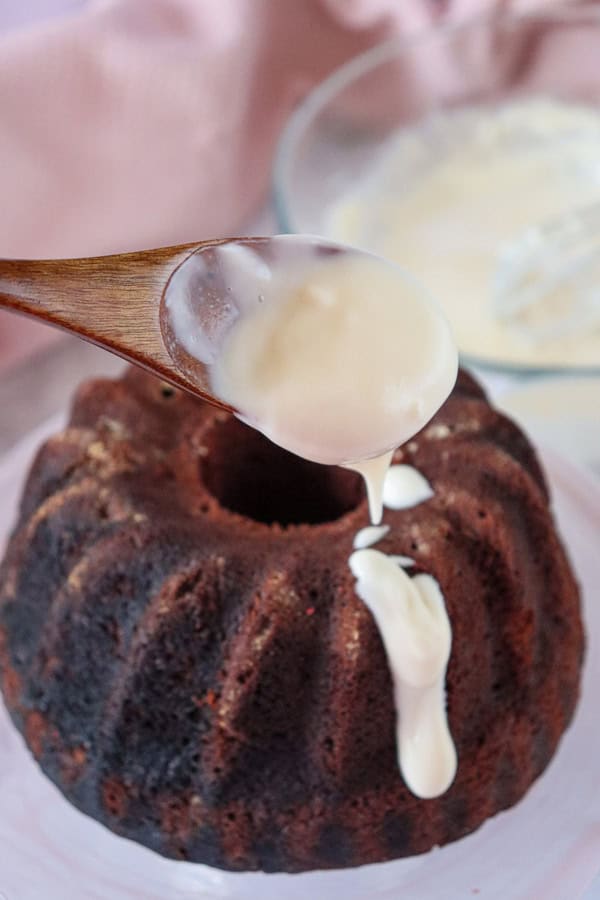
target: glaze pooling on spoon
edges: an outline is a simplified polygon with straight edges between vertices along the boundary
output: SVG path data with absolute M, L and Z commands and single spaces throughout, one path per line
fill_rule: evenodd
M 562 218 L 600 200 L 600 118 L 596 102 L 581 103 L 533 94 L 491 104 L 438 111 L 391 135 L 365 176 L 349 182 L 349 190 L 325 212 L 322 228 L 330 237 L 369 249 L 405 266 L 437 297 L 447 313 L 462 352 L 477 358 L 527 367 L 598 366 L 600 359 L 600 328 L 591 291 L 598 282 L 596 270 L 585 275 L 585 284 L 579 289 L 570 278 L 550 277 L 557 287 L 553 295 L 518 312 L 499 319 L 493 298 L 499 264 L 512 281 L 512 263 L 503 260 L 505 250 L 518 249 L 527 231 Z M 552 269 L 562 269 L 565 253 L 544 254 Z M 502 291 L 501 301 L 510 303 L 511 292 Z
M 432 416 L 451 391 L 456 375 L 457 359 L 447 323 L 434 305 L 396 267 L 366 255 L 341 254 L 323 259 L 315 259 L 274 273 L 270 281 L 261 283 L 258 295 L 264 298 L 237 319 L 226 336 L 210 376 L 214 392 L 273 441 L 307 459 L 327 464 L 354 463 L 385 454 L 416 433 Z
M 210 249 L 204 272 L 197 261 L 188 260 L 170 282 L 166 303 L 172 333 L 189 356 L 209 365 L 208 376 L 213 393 L 274 442 L 307 459 L 326 464 L 357 464 L 388 453 L 419 430 L 432 416 L 447 397 L 457 376 L 457 356 L 448 324 L 433 300 L 398 267 L 365 253 L 303 237 L 283 236 L 261 241 L 243 241 Z M 210 349 L 189 334 L 195 317 L 200 330 L 208 317 Z M 219 293 L 226 312 L 213 310 Z

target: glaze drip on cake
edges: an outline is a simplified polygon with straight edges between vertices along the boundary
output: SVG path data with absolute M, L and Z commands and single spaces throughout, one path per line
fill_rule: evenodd
M 355 536 L 352 547 L 356 550 L 366 549 L 376 543 L 389 532 L 389 525 L 369 525 L 359 530 Z
M 395 465 L 390 468 L 386 475 L 383 486 L 383 503 L 387 508 L 397 510 L 410 508 L 417 505 L 433 496 L 433 491 L 425 478 L 414 467 L 406 465 Z
M 397 719 L 396 736 L 399 767 L 407 786 L 416 795 L 423 798 L 432 798 L 444 793 L 453 781 L 457 765 L 457 756 L 446 718 L 445 677 L 452 641 L 452 632 L 439 583 L 431 576 L 424 573 L 410 579 L 400 566 L 412 562 L 401 557 L 387 555 L 370 547 L 388 534 L 389 527 L 360 530 L 354 541 L 355 551 L 349 559 L 350 568 L 357 581 L 356 592 L 373 614 L 384 644 L 393 681 Z M 408 509 L 432 497 L 433 492 L 427 480 L 411 465 L 395 465 L 388 470 L 383 487 L 384 504 L 393 509 Z
M 419 575 L 412 579 L 389 557 L 373 548 L 354 552 L 350 559 L 350 567 L 357 580 L 356 592 L 370 609 L 377 623 L 386 652 L 394 684 L 394 693 L 397 712 L 397 747 L 399 766 L 404 779 L 411 792 L 422 798 L 433 798 L 445 792 L 454 778 L 457 762 L 456 753 L 449 730 L 445 710 L 445 673 L 451 646 L 451 630 L 442 594 L 435 579 L 428 575 Z

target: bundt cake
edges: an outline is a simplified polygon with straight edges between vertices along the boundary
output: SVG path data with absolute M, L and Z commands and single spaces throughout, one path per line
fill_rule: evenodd
M 414 561 L 408 575 L 431 574 L 441 588 L 454 635 L 446 679 L 448 720 L 458 756 L 457 776 L 445 794 L 425 801 L 409 791 L 397 768 L 392 683 L 381 638 L 370 611 L 358 597 L 348 562 L 356 532 L 369 523 L 363 486 L 355 472 L 306 462 L 280 449 L 237 420 L 136 370 L 128 370 L 121 380 L 88 382 L 79 389 L 68 428 L 45 444 L 33 465 L 0 574 L 0 676 L 6 705 L 40 766 L 74 805 L 114 831 L 169 857 L 235 870 L 297 871 L 361 865 L 419 853 L 457 839 L 520 799 L 549 762 L 576 706 L 583 649 L 578 589 L 551 519 L 546 485 L 533 449 L 518 428 L 490 406 L 478 385 L 462 371 L 454 391 L 431 423 L 395 455 L 427 478 L 433 494 L 410 509 L 385 512 L 384 521 L 392 526 L 377 546 Z

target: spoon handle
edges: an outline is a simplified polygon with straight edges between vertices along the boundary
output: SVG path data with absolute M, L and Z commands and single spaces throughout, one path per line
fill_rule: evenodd
M 76 259 L 40 260 L 22 260 L 0 259 L 0 307 L 30 316 L 73 333 L 130 361 L 146 367 L 172 383 L 201 393 L 174 364 L 164 345 L 160 327 L 160 303 L 164 289 L 172 273 L 192 253 L 202 248 L 224 242 L 212 240 L 173 247 L 110 256 Z

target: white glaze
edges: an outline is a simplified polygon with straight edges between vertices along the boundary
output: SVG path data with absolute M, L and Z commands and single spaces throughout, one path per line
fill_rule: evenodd
M 415 434 L 429 420 L 449 394 L 456 376 L 457 356 L 449 328 L 435 303 L 397 267 L 358 251 L 326 256 L 308 255 L 305 259 L 270 264 L 269 278 L 261 261 L 254 264 L 251 249 L 215 251 L 224 258 L 222 269 L 238 293 L 246 292 L 237 302 L 239 313 L 225 336 L 209 376 L 213 393 L 239 411 L 240 416 L 276 443 L 305 458 L 318 462 L 378 468 L 372 459 L 388 453 Z M 378 503 L 374 486 L 371 499 L 375 520 Z M 292 245 L 284 238 L 276 238 L 284 248 Z M 385 465 L 379 463 L 379 478 Z
M 372 612 L 383 641 L 393 682 L 397 719 L 397 749 L 399 766 L 406 784 L 415 795 L 425 798 L 435 797 L 447 790 L 456 772 L 457 756 L 447 722 L 445 703 L 445 674 L 451 646 L 451 627 L 438 583 L 430 575 L 407 576 L 402 567 L 413 565 L 414 561 L 408 557 L 384 554 L 371 548 L 390 528 L 385 525 L 365 527 L 357 533 L 349 565 L 357 581 L 356 592 Z M 407 465 L 394 465 L 386 472 L 383 489 L 383 501 L 386 507 L 398 510 L 411 508 L 433 496 L 431 485 L 417 469 Z
M 372 546 L 383 538 L 389 531 L 390 525 L 371 525 L 365 527 L 358 531 L 354 538 L 353 547 L 356 550 L 365 549 Z
M 385 476 L 383 487 L 383 504 L 388 508 L 396 510 L 411 508 L 425 501 L 433 496 L 433 491 L 429 483 L 421 473 L 411 466 L 402 464 L 398 464 L 390 467 Z
M 415 561 L 411 558 L 407 556 L 394 554 L 389 554 L 387 557 L 398 565 L 404 568 L 412 566 L 415 564 Z
M 380 253 L 411 271 L 441 302 L 451 322 L 460 350 L 479 358 L 499 359 L 517 364 L 597 366 L 600 355 L 600 329 L 536 341 L 494 317 L 491 302 L 493 280 L 500 252 L 531 226 L 561 218 L 564 214 L 600 200 L 600 116 L 597 108 L 534 97 L 496 106 L 447 111 L 428 118 L 419 127 L 396 134 L 374 168 L 328 213 L 325 232 L 335 238 Z M 536 328 L 544 321 L 542 309 L 527 315 Z
M 456 752 L 448 727 L 445 708 L 445 674 L 451 647 L 451 630 L 442 595 L 437 582 L 430 575 L 419 575 L 412 579 L 389 557 L 375 549 L 363 549 L 352 553 L 349 563 L 357 582 L 356 591 L 371 611 L 379 628 L 393 679 L 397 716 L 397 746 L 399 766 L 406 784 L 415 795 L 424 798 L 435 797 L 446 791 L 454 778 L 457 764 Z
M 380 523 L 382 517 L 384 488 L 394 451 L 390 451 L 379 456 L 353 463 L 348 463 L 346 467 L 357 472 L 362 476 L 366 486 L 370 518 L 372 523 L 376 524 Z

